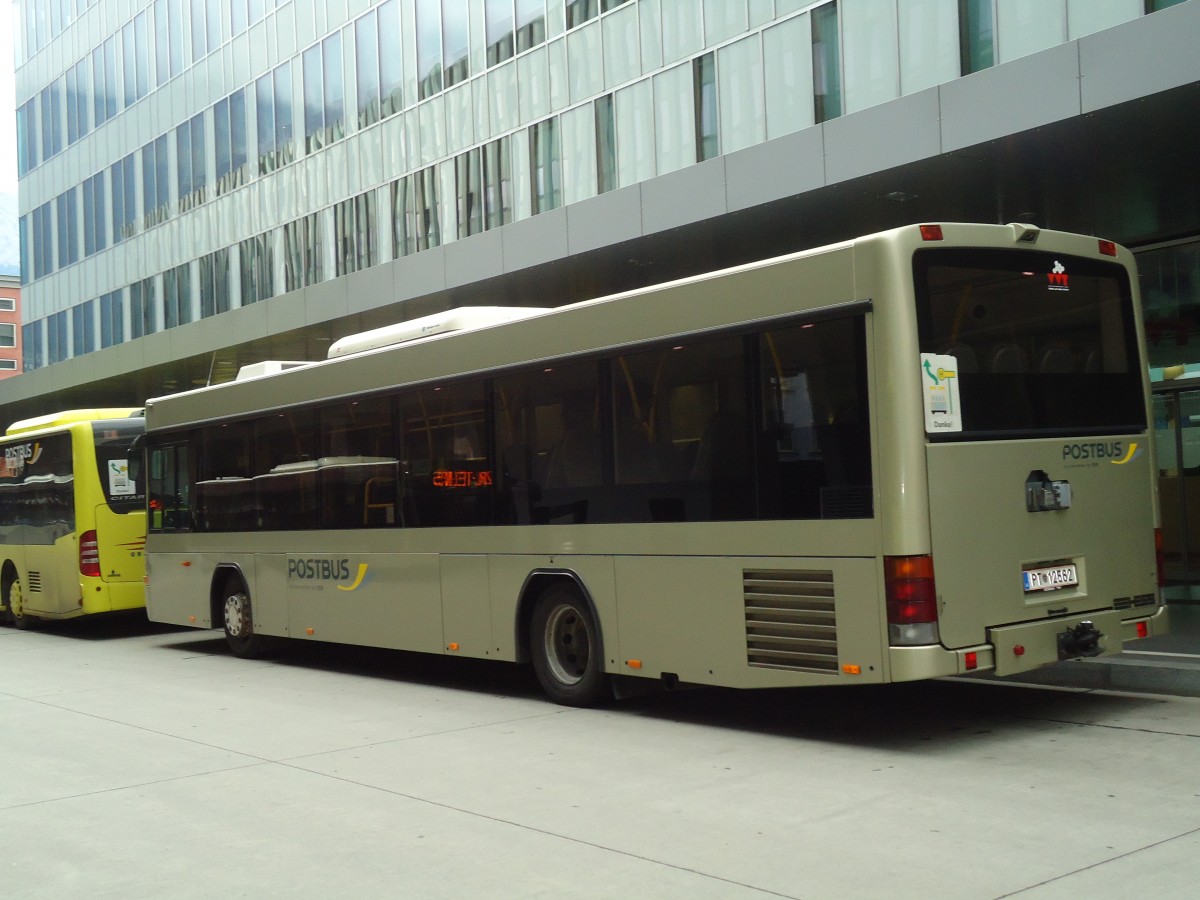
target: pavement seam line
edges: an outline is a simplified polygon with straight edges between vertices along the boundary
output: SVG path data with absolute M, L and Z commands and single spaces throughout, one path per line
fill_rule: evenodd
M 1200 828 L 1195 828 L 1129 851 L 1117 855 L 1060 875 L 1042 881 L 999 896 L 994 900 L 1004 900 L 1062 880 L 1141 853 L 1193 835 L 1200 834 Z
M 800 896 L 780 892 L 684 866 L 644 856 L 628 851 L 604 845 L 492 815 L 466 809 L 446 803 L 330 773 L 317 771 L 281 761 L 278 765 L 321 778 L 326 778 L 452 812 L 538 834 L 659 866 L 747 889 L 784 900 L 802 900 Z

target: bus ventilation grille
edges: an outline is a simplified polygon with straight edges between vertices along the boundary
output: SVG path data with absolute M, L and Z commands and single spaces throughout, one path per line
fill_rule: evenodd
M 42 577 L 40 571 L 30 571 L 27 573 L 28 583 L 28 590 L 32 593 L 42 593 Z
M 836 674 L 838 670 L 838 656 L 833 573 L 828 571 L 764 570 L 744 570 L 743 578 L 748 661 L 750 666 Z

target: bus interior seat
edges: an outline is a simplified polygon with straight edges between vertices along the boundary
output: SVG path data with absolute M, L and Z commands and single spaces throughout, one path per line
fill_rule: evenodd
M 1039 373 L 1048 374 L 1069 374 L 1075 371 L 1074 356 L 1069 347 L 1061 343 L 1054 343 L 1045 348 L 1042 352 L 1039 360 L 1038 369 Z
M 996 345 L 991 351 L 989 368 L 990 372 L 997 374 L 1019 374 L 1028 372 L 1028 358 L 1026 353 L 1019 345 L 1009 342 L 1004 342 Z

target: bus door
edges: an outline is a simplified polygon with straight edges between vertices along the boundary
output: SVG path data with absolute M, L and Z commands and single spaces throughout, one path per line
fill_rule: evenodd
M 953 649 L 994 642 L 997 672 L 1017 671 L 1047 660 L 1021 660 L 1026 648 L 1018 628 L 1006 637 L 1005 627 L 1061 619 L 1061 627 L 1038 629 L 1041 642 L 1075 629 L 1086 619 L 1105 637 L 1093 640 L 1079 632 L 1079 648 L 1069 639 L 1061 658 L 1121 650 L 1120 619 L 1133 617 L 1132 608 L 1157 605 L 1152 466 L 1145 411 L 1145 393 L 1129 282 L 1125 267 L 1112 263 L 1025 250 L 919 250 L 915 257 L 921 347 L 919 364 L 924 410 L 933 566 L 937 595 L 937 628 L 941 643 Z

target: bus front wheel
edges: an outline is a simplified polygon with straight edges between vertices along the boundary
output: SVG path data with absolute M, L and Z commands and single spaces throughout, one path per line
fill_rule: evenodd
M 598 628 L 587 603 L 576 588 L 561 582 L 550 587 L 539 599 L 533 613 L 530 634 L 530 644 L 533 669 L 543 690 L 553 701 L 570 706 L 585 707 L 598 705 L 610 697 L 608 681 L 603 671 L 602 651 Z
M 222 605 L 225 637 L 231 652 L 236 656 L 242 658 L 255 658 L 263 654 L 263 637 L 254 632 L 251 602 L 248 592 L 240 582 L 230 582 L 225 588 Z

